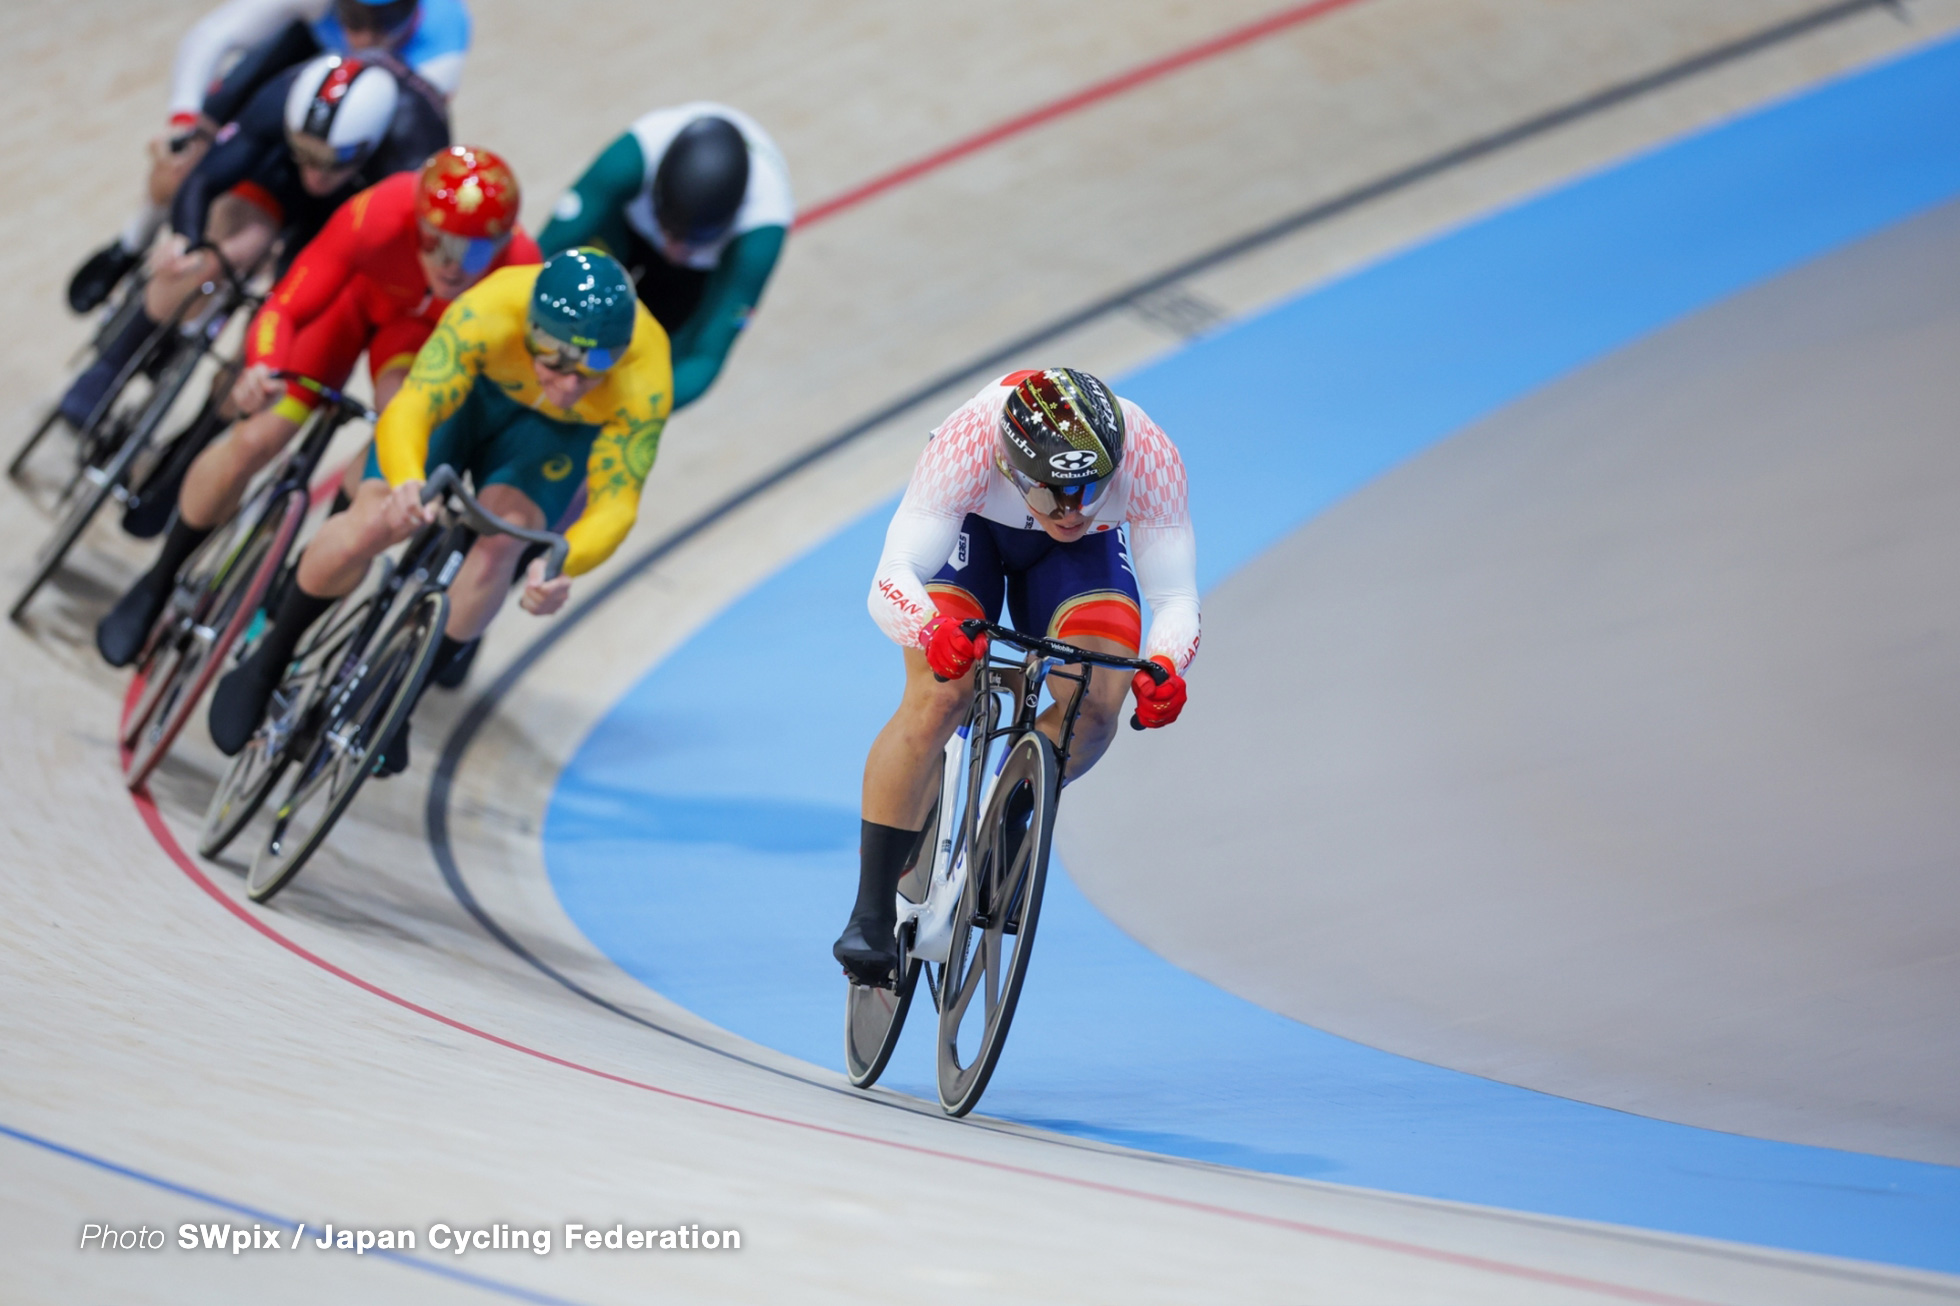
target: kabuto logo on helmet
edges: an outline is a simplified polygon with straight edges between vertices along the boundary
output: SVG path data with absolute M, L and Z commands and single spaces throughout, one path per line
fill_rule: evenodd
M 1048 460 L 1051 467 L 1063 473 L 1079 473 L 1093 468 L 1098 460 L 1098 454 L 1087 449 L 1074 449 L 1052 455 Z

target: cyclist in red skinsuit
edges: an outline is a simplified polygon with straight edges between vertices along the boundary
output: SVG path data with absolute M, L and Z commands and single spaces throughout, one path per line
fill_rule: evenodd
M 435 259 L 443 230 L 424 223 L 431 174 L 458 170 L 464 156 L 494 161 L 488 152 L 455 147 L 436 156 L 422 176 L 398 174 L 353 197 L 306 247 L 252 323 L 245 344 L 249 370 L 234 389 L 234 401 L 251 411 L 279 393 L 279 384 L 266 379 L 268 369 L 293 370 L 338 387 L 366 348 L 379 407 L 383 407 L 450 301 L 491 269 L 542 262 L 537 243 L 512 219 L 501 247 L 488 248 L 491 239 L 462 237 L 464 244 L 485 247 L 452 259 Z M 315 397 L 297 385 L 286 385 L 284 399 L 274 410 L 297 422 L 308 411 Z M 514 179 L 499 208 L 514 215 L 518 199 Z M 472 217 L 492 201 L 480 199 L 470 204 Z
M 175 573 L 211 530 L 234 514 L 252 478 L 279 455 L 316 401 L 309 391 L 270 377 L 274 368 L 297 372 L 334 387 L 342 386 L 365 348 L 378 409 L 387 405 L 451 299 L 496 268 L 542 262 L 536 242 L 516 223 L 520 191 L 508 167 L 490 151 L 458 146 L 440 152 L 418 173 L 396 174 L 348 200 L 300 254 L 246 332 L 247 367 L 232 389 L 231 407 L 247 417 L 198 455 L 185 476 L 175 520 L 157 562 L 100 622 L 97 647 L 112 665 L 126 665 L 134 657 L 170 592 Z

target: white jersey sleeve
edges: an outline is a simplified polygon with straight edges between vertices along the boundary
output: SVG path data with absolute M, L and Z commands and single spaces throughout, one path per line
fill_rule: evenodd
M 1000 409 L 1000 402 L 984 391 L 952 414 L 934 433 L 916 465 L 906 491 L 890 525 L 869 598 L 871 617 L 890 638 L 904 647 L 916 647 L 920 632 L 936 612 L 924 586 L 949 559 L 965 515 L 979 510 L 986 500 L 990 479 L 997 476 L 992 467 L 993 434 Z
M 187 123 L 197 115 L 211 86 L 223 73 L 228 60 L 267 40 L 293 21 L 315 22 L 326 12 L 329 0 L 228 0 L 195 24 L 180 41 L 173 64 L 169 107 L 173 122 Z
M 1128 437 L 1124 459 L 1130 550 L 1142 596 L 1151 609 L 1151 625 L 1145 643 L 1145 657 L 1167 656 L 1181 674 L 1196 656 L 1200 635 L 1200 611 L 1196 580 L 1195 534 L 1189 515 L 1186 472 L 1180 454 L 1166 435 L 1140 408 L 1123 399 Z

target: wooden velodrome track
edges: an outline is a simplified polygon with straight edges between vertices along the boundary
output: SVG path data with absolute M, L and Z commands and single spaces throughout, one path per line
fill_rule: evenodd
M 217 765 L 194 739 L 134 805 L 117 778 L 111 732 L 123 683 L 94 659 L 89 626 L 139 556 L 104 531 L 5 641 L 0 706 L 6 870 L 0 895 L 0 1283 L 5 1301 L 565 1299 L 859 1300 L 868 1292 L 949 1300 L 1923 1300 L 1931 1277 L 1172 1162 L 840 1090 L 841 1077 L 741 1042 L 650 994 L 594 954 L 556 907 L 538 865 L 536 824 L 556 769 L 600 711 L 731 596 L 900 485 L 924 426 L 990 367 L 1051 357 L 1118 373 L 1201 329 L 1537 188 L 1960 24 L 1960 2 L 1820 6 L 1791 0 L 1355 0 L 1303 6 L 1225 49 L 1203 46 L 1275 12 L 1263 3 L 720 6 L 518 5 L 476 3 L 477 41 L 456 110 L 458 137 L 504 150 L 525 180 L 534 222 L 592 153 L 645 107 L 702 97 L 741 105 L 777 134 L 807 214 L 753 328 L 711 397 L 671 427 L 638 530 L 614 570 L 794 457 L 843 432 L 857 437 L 679 542 L 527 673 L 459 762 L 450 835 L 469 892 L 534 953 L 641 1023 L 571 996 L 486 936 L 436 874 L 423 817 L 431 765 L 470 699 L 431 697 L 418 720 L 416 770 L 367 792 L 325 856 L 270 911 L 245 904 L 236 870 L 180 857 Z M 202 4 L 15 1 L 0 86 L 7 117 L 1 429 L 22 432 L 83 329 L 60 308 L 60 287 L 77 257 L 121 223 L 135 183 L 138 146 L 159 117 L 168 49 Z M 732 1255 L 480 1252 L 464 1258 L 76 1251 L 81 1226 L 277 1219 L 378 1228 L 679 1224 L 743 1231 Z M 1111 78 L 1189 50 L 1202 57 L 1094 98 L 873 194 L 862 184 Z M 8 490 L 0 584 L 17 585 L 46 521 L 30 497 Z M 474 683 L 485 686 L 540 630 L 515 612 L 497 628 Z M 701 922 L 740 947 L 740 921 Z

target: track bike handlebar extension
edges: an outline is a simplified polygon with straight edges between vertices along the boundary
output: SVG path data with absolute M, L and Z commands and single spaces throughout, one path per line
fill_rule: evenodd
M 297 372 L 281 369 L 271 369 L 268 374 L 270 379 L 286 381 L 299 385 L 339 408 L 348 420 L 364 420 L 372 423 L 378 420 L 377 414 L 360 401 L 313 378 Z
M 985 636 L 1067 664 L 1093 664 L 1112 668 L 1138 671 L 1150 676 L 1154 683 L 1162 685 L 1172 673 L 1157 661 L 1095 652 L 1043 637 L 1030 635 L 978 618 L 961 621 L 961 629 L 970 640 Z M 1140 731 L 1146 728 L 1134 711 L 1130 719 L 1131 729 Z
M 469 491 L 453 468 L 440 465 L 428 478 L 423 487 L 421 501 L 426 504 L 442 496 L 454 501 L 461 521 L 480 535 L 501 534 L 547 547 L 545 574 L 547 581 L 560 575 L 569 552 L 569 543 L 562 535 L 546 530 L 532 530 L 504 520 L 484 507 Z
M 187 253 L 205 251 L 212 254 L 224 279 L 242 300 L 250 297 L 245 281 L 233 267 L 218 246 L 210 240 L 203 240 L 187 249 Z

